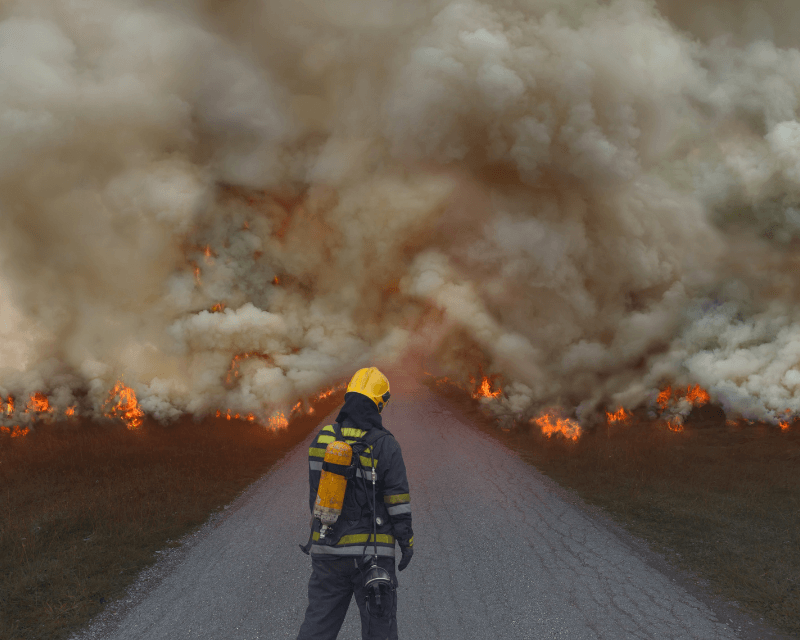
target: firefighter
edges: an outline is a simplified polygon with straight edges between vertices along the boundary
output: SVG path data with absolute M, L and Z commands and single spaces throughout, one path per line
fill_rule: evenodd
M 395 542 L 400 547 L 401 559 L 397 568 L 401 571 L 407 567 L 413 555 L 413 535 L 408 481 L 400 447 L 396 440 L 383 426 L 380 414 L 389 399 L 389 381 L 376 367 L 370 367 L 357 371 L 348 385 L 344 403 L 333 425 L 325 426 L 314 439 L 309 451 L 309 503 L 312 513 L 312 532 L 304 551 L 312 553 L 312 572 L 308 586 L 309 602 L 297 640 L 334 640 L 338 634 L 353 595 L 359 608 L 363 640 L 397 639 L 396 607 Z M 314 514 L 320 514 L 318 493 L 324 466 L 327 472 L 346 474 L 347 480 L 340 515 L 328 528 Z M 340 465 L 326 463 L 326 449 L 333 441 L 343 441 L 352 446 L 352 462 L 349 473 Z M 385 576 L 383 583 L 372 581 L 377 574 Z

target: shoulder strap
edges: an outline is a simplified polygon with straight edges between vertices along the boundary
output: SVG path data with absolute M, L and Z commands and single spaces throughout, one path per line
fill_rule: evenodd
M 378 429 L 374 428 L 367 430 L 365 435 L 359 438 L 355 438 L 356 441 L 361 441 L 366 447 L 373 447 L 380 440 L 387 436 L 395 437 L 387 429 Z M 342 425 L 335 421 L 332 426 L 334 431 L 336 440 L 341 441 L 346 441 L 341 431 Z M 354 463 L 357 460 L 360 466 L 360 456 L 354 456 Z M 348 479 L 353 476 L 348 475 Z
M 379 440 L 388 435 L 393 437 L 392 433 L 385 429 L 372 428 L 372 429 L 367 430 L 365 435 L 358 438 L 352 438 L 352 439 L 361 441 L 370 446 L 374 444 Z M 342 441 L 346 441 L 341 431 L 342 425 L 335 421 L 332 426 L 337 440 Z
M 364 443 L 370 448 L 374 456 L 375 446 L 379 441 L 388 436 L 394 437 L 391 433 L 386 430 L 370 429 L 363 438 Z
M 357 457 L 356 455 L 347 468 L 343 468 L 338 465 L 332 465 L 324 461 L 322 466 L 323 470 L 330 470 L 344 476 L 348 481 L 353 479 L 355 476 L 355 464 Z M 346 442 L 341 431 L 341 424 L 335 421 L 332 426 L 335 434 L 335 440 L 337 441 Z
M 394 436 L 387 430 L 374 428 L 369 430 L 368 430 L 363 439 L 370 446 L 374 444 L 378 441 L 387 436 Z

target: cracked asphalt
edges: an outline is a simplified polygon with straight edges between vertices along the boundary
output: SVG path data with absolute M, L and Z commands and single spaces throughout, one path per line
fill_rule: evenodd
M 525 639 L 690 639 L 707 640 L 762 637 L 713 611 L 676 578 L 658 568 L 604 520 L 573 504 L 538 472 L 491 438 L 467 426 L 425 387 L 410 380 L 391 376 L 393 397 L 384 413 L 384 423 L 401 443 L 410 481 L 416 553 L 408 569 L 399 574 L 398 625 L 400 638 L 406 640 Z M 297 547 L 308 538 L 307 451 L 311 436 L 231 506 L 142 576 L 127 598 L 111 608 L 77 637 L 82 640 L 295 639 L 304 615 L 310 561 Z M 360 622 L 353 602 L 339 638 L 360 638 Z

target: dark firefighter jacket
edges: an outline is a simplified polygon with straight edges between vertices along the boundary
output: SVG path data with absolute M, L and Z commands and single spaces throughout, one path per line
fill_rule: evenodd
M 336 419 L 340 426 L 343 439 L 357 450 L 364 437 L 371 442 L 377 436 L 383 435 L 370 447 L 360 453 L 361 466 L 357 464 L 355 477 L 348 481 L 342 513 L 322 543 L 319 542 L 319 524 L 315 519 L 311 554 L 317 556 L 360 556 L 374 553 L 372 511 L 371 451 L 376 467 L 377 476 L 376 493 L 376 522 L 378 555 L 394 557 L 395 540 L 402 547 L 413 547 L 413 536 L 409 489 L 401 448 L 395 438 L 383 427 L 380 414 L 372 401 L 360 393 L 346 393 L 345 402 Z M 326 446 L 336 439 L 334 425 L 327 425 L 318 433 L 309 450 L 309 505 L 313 514 Z

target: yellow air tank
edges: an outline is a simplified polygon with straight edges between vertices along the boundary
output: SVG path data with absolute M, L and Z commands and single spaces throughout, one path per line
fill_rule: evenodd
M 337 520 L 341 514 L 347 482 L 345 474 L 352 460 L 352 448 L 347 443 L 340 441 L 334 441 L 327 446 L 317 495 L 313 512 L 313 516 L 320 519 L 321 524 L 320 533 L 320 539 L 324 538 L 328 530 Z

